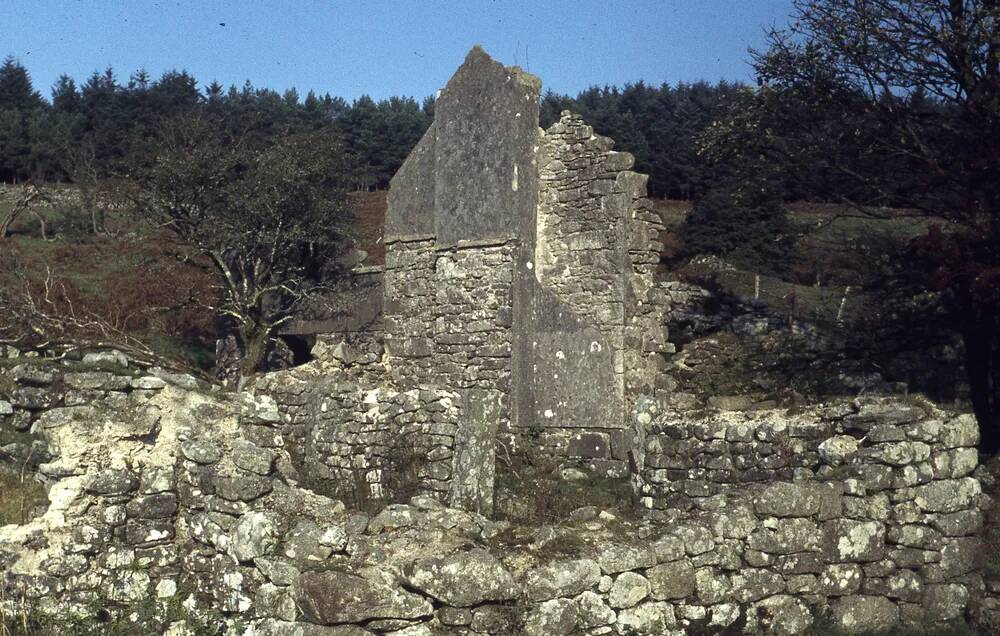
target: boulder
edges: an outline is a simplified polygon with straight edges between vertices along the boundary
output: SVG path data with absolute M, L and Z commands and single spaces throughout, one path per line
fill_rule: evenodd
M 516 598 L 516 589 L 511 575 L 491 553 L 481 549 L 475 549 L 446 556 L 433 557 L 416 561 L 404 569 L 405 580 L 409 586 L 452 606 L 459 607 L 469 607 L 487 601 L 506 601 Z
M 522 581 L 522 586 L 528 599 L 532 601 L 543 601 L 558 597 L 566 597 L 575 596 L 597 585 L 601 577 L 601 572 L 597 563 L 589 559 L 578 559 L 552 562 L 528 572 Z
M 885 597 L 875 596 L 853 595 L 840 598 L 832 604 L 832 618 L 836 626 L 849 633 L 876 633 L 888 631 L 899 622 L 899 610 L 895 603 Z
M 373 580 L 348 572 L 335 570 L 302 573 L 293 586 L 293 595 L 305 621 L 322 625 L 331 625 L 343 623 L 360 623 L 375 619 L 414 619 L 432 616 L 433 606 L 428 600 L 418 595 L 388 584 L 383 580 Z

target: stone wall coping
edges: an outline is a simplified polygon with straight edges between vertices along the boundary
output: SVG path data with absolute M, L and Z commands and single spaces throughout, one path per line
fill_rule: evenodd
M 436 235 L 432 234 L 409 234 L 405 235 L 386 235 L 382 241 L 387 245 L 399 242 L 404 243 L 432 241 L 436 239 Z
M 436 251 L 444 251 L 481 248 L 486 247 L 495 247 L 509 244 L 519 239 L 514 235 L 483 239 L 461 240 L 451 244 L 434 246 Z
M 381 274 L 385 271 L 384 265 L 363 265 L 353 268 L 350 272 L 351 274 L 359 276 L 364 275 Z

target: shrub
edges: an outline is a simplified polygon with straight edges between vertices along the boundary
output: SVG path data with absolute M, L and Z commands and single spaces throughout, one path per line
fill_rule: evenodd
M 794 227 L 780 201 L 768 194 L 766 189 L 750 191 L 724 184 L 707 192 L 696 204 L 680 229 L 686 257 L 701 254 L 715 254 L 742 267 L 760 272 L 776 271 L 789 260 L 789 252 L 794 246 Z

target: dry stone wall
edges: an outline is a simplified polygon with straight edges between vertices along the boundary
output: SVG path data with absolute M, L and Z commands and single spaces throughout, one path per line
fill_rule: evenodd
M 446 506 L 433 496 L 417 495 L 408 502 L 366 514 L 304 488 L 280 407 L 267 396 L 217 394 L 185 377 L 30 362 L 4 374 L 5 427 L 24 411 L 51 454 L 43 470 L 51 484 L 47 511 L 23 525 L 0 528 L 3 612 L 19 607 L 97 627 L 114 619 L 144 633 L 184 634 L 194 629 L 258 635 L 315 634 L 403 634 L 651 635 L 697 633 L 799 634 L 821 618 L 850 633 L 886 630 L 896 625 L 922 629 L 978 613 L 983 590 L 978 529 L 979 482 L 969 476 L 975 431 L 968 421 L 922 405 L 887 401 L 830 405 L 822 411 L 798 414 L 768 413 L 762 418 L 725 414 L 702 420 L 674 421 L 642 402 L 649 458 L 660 457 L 660 434 L 689 450 L 671 455 L 699 465 L 739 457 L 753 444 L 768 458 L 764 444 L 789 443 L 794 453 L 815 459 L 816 472 L 788 474 L 775 465 L 765 482 L 739 482 L 744 493 L 697 491 L 685 475 L 682 502 L 642 520 L 625 520 L 593 508 L 580 508 L 554 527 L 521 527 Z M 96 372 L 123 379 L 87 405 L 65 406 L 65 387 Z M 400 411 L 442 413 L 445 399 L 403 392 L 367 404 L 399 403 Z M 847 433 L 859 427 L 867 432 L 862 442 Z M 358 412 L 347 396 L 342 412 Z
M 360 383 L 354 366 L 348 365 L 347 370 L 318 364 L 272 374 L 262 380 L 257 389 L 273 397 L 284 421 L 278 430 L 286 439 L 298 475 L 310 485 L 360 506 L 369 507 L 380 502 L 426 494 L 447 501 L 451 495 L 456 443 L 463 408 L 459 394 L 447 390 L 427 388 L 395 389 L 384 377 L 370 384 Z
M 599 474 L 624 476 L 628 450 L 624 415 L 639 394 L 650 392 L 667 348 L 654 272 L 659 260 L 659 233 L 664 227 L 646 199 L 646 176 L 629 171 L 634 161 L 630 154 L 612 151 L 613 140 L 597 135 L 580 117 L 565 111 L 558 122 L 542 133 L 539 153 L 541 182 L 535 244 L 533 316 L 525 327 L 531 340 L 531 373 L 524 381 L 520 399 L 531 404 L 531 412 L 520 412 L 519 426 L 542 428 L 540 438 L 547 453 L 569 458 Z
M 973 416 L 947 413 L 926 402 L 873 399 L 787 413 L 783 410 L 725 411 L 699 416 L 660 411 L 653 401 L 642 402 L 636 414 L 636 434 L 645 440 L 634 477 L 644 506 L 672 512 L 685 510 L 695 514 L 725 511 L 734 524 L 729 530 L 740 565 L 783 579 L 777 586 L 806 598 L 827 597 L 838 621 L 854 629 L 882 628 L 900 621 L 909 624 L 961 618 L 982 596 L 984 588 L 981 559 L 984 498 L 979 481 L 972 475 L 978 464 L 978 428 Z M 721 573 L 714 583 L 727 590 L 726 576 Z M 862 617 L 873 612 L 879 616 L 877 625 Z

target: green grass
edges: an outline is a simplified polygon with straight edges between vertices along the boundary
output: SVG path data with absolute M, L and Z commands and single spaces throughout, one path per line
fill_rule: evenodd
M 23 476 L 4 470 L 0 469 L 0 526 L 11 524 L 23 524 L 31 519 L 38 508 L 48 505 L 47 492 L 43 485 L 34 481 L 30 475 Z

